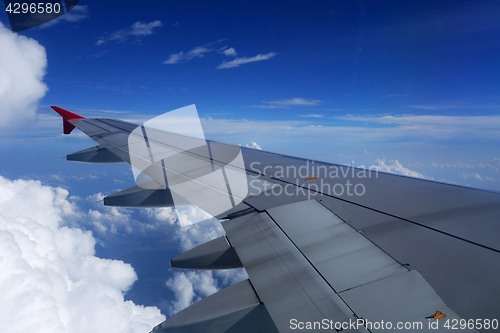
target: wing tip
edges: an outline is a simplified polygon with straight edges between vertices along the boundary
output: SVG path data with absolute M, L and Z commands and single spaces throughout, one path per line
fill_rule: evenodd
M 61 108 L 56 106 L 51 106 L 51 108 L 59 114 L 63 119 L 63 130 L 64 134 L 70 134 L 71 132 L 75 127 L 72 123 L 69 122 L 69 120 L 74 119 L 83 119 L 85 118 L 81 116 Z
M 77 119 L 83 119 L 86 117 L 81 116 L 66 110 L 56 106 L 51 106 L 51 108 L 55 111 L 61 116 L 62 116 L 64 120 Z

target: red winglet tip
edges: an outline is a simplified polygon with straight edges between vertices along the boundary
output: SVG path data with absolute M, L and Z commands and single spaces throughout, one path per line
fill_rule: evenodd
M 56 106 L 51 106 L 51 108 L 55 111 L 61 116 L 62 116 L 64 121 L 72 119 L 83 119 L 85 118 L 81 116 Z
M 51 106 L 51 108 L 59 114 L 63 119 L 63 130 L 64 134 L 70 134 L 73 129 L 75 128 L 74 124 L 70 123 L 69 120 L 74 119 L 83 119 L 85 118 L 69 111 L 63 109 L 56 106 Z

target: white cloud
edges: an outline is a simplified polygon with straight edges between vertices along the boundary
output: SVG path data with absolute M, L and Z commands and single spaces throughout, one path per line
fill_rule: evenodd
M 138 211 L 143 217 L 137 218 L 131 209 L 120 207 L 104 206 L 102 201 L 105 196 L 101 193 L 97 193 L 86 198 L 87 202 L 92 203 L 92 208 L 90 208 L 86 214 L 79 218 L 79 225 L 88 225 L 96 231 L 100 237 L 109 234 L 131 234 L 139 232 L 157 231 L 171 225 L 192 222 L 185 222 L 184 211 L 196 208 L 188 207 L 180 207 L 175 210 L 172 208 L 145 208 Z M 198 210 L 205 214 L 202 210 Z
M 144 210 L 142 211 L 159 221 L 164 221 L 168 222 L 168 224 L 172 225 L 175 223 L 177 216 L 175 212 L 174 213 L 173 208 L 153 208 L 151 209 Z
M 153 34 L 155 28 L 162 26 L 162 21 L 156 20 L 149 23 L 144 23 L 140 21 L 134 23 L 130 28 L 122 29 L 111 34 L 100 37 L 96 43 L 96 45 L 101 45 L 111 41 L 123 42 L 129 39 L 129 37 L 133 36 L 137 37 L 137 38 Z
M 464 178 L 462 179 L 468 180 L 470 176 L 471 177 L 476 180 L 481 182 L 486 181 L 491 182 L 496 180 L 492 177 L 481 175 L 478 173 L 463 173 L 460 175 Z
M 212 294 L 218 291 L 216 279 L 215 280 L 211 271 L 207 271 L 197 272 L 192 271 L 188 272 L 175 272 L 173 277 L 166 281 L 166 286 L 170 288 L 175 294 L 176 300 L 171 303 L 170 314 L 172 315 L 178 312 L 199 300 Z
M 455 138 L 459 139 L 470 138 L 484 138 L 490 140 L 500 138 L 500 116 L 450 116 L 428 115 L 417 116 L 415 115 L 400 115 L 358 116 L 353 116 L 350 115 L 334 117 L 334 119 L 353 121 L 364 123 L 394 125 L 394 128 L 375 128 L 373 129 L 365 128 L 364 131 L 370 130 L 370 132 L 384 134 L 388 137 L 401 137 L 405 136 L 414 138 L 425 137 L 435 139 L 446 139 Z
M 182 51 L 178 53 L 169 55 L 171 57 L 162 63 L 165 64 L 178 64 L 179 62 L 183 62 L 188 61 L 194 58 L 199 58 L 203 57 L 205 53 L 212 51 L 211 49 L 205 46 L 198 46 L 186 53 L 182 52 Z
M 313 99 L 295 98 L 290 99 L 271 101 L 261 101 L 266 105 L 251 105 L 251 107 L 268 108 L 288 108 L 296 106 L 316 106 L 323 101 Z M 323 115 L 305 115 L 301 117 L 320 117 Z
M 246 147 L 255 149 L 262 150 L 262 148 L 255 142 L 251 142 L 250 144 L 246 144 Z
M 260 61 L 267 60 L 275 56 L 277 54 L 273 52 L 269 52 L 271 53 L 261 55 L 261 54 L 256 55 L 258 56 L 250 57 L 245 57 L 237 58 L 233 60 L 228 62 L 224 61 L 217 67 L 217 69 L 221 69 L 238 67 L 243 64 Z
M 312 118 L 322 118 L 325 116 L 322 114 L 307 114 L 305 115 L 299 115 L 299 117 Z
M 162 63 L 172 65 L 186 62 L 195 58 L 202 58 L 207 54 L 213 52 L 223 54 L 227 56 L 236 56 L 237 53 L 233 47 L 225 46 L 221 48 L 215 48 L 214 45 L 219 44 L 225 40 L 220 40 L 200 46 L 198 46 L 187 52 L 182 51 L 177 53 L 171 54 L 169 58 Z M 231 61 L 227 62 L 225 61 L 218 66 L 216 69 L 237 67 L 243 64 L 258 61 L 266 60 L 273 57 L 277 54 L 273 52 L 263 55 L 260 54 L 251 58 L 247 57 L 237 58 Z
M 474 163 L 464 163 L 460 161 L 456 162 L 441 163 L 437 163 L 433 161 L 431 162 L 431 166 L 438 168 L 445 169 L 443 168 L 452 169 L 450 168 L 457 169 L 480 169 L 481 172 L 486 171 L 491 171 L 497 174 L 500 173 L 500 159 L 495 158 L 485 161 L 477 161 Z
M 183 207 L 176 207 L 175 212 L 177 215 L 179 226 L 184 227 L 189 226 L 201 221 L 218 221 L 212 216 L 196 206 L 185 206 Z
M 204 55 L 208 53 L 213 52 L 221 53 L 227 55 L 236 55 L 234 48 L 229 48 L 226 46 L 221 48 L 215 49 L 214 46 L 223 42 L 224 39 L 213 42 L 211 42 L 201 46 L 198 46 L 187 52 L 183 52 L 183 51 L 170 55 L 169 59 L 163 62 L 163 64 L 177 64 L 181 63 L 186 62 L 195 58 L 199 58 L 204 57 Z
M 199 245 L 221 236 L 224 235 L 224 231 L 219 221 L 195 206 L 189 206 L 179 213 L 179 220 L 179 224 L 184 226 L 176 230 L 176 238 L 179 240 L 181 248 L 186 251 Z M 189 221 L 199 221 L 204 218 L 204 221 L 197 223 L 193 223 Z
M 221 285 L 225 286 L 229 286 L 249 278 L 247 273 L 245 269 L 241 268 L 239 269 L 233 269 L 221 270 L 213 271 L 214 275 L 219 279 Z
M 169 315 L 173 315 L 205 297 L 211 295 L 219 290 L 248 278 L 247 272 L 243 269 L 227 269 L 229 270 L 206 271 L 198 271 L 180 272 L 176 271 L 172 277 L 166 281 L 166 286 L 174 292 L 175 299 L 170 302 L 169 311 Z
M 73 9 L 67 13 L 53 20 L 41 25 L 40 27 L 42 28 L 46 28 L 54 25 L 64 21 L 73 23 L 78 22 L 89 17 L 88 12 L 89 12 L 87 4 L 82 6 L 78 5 L 74 7 L 73 8 Z
M 157 27 L 161 27 L 162 25 L 161 21 L 157 20 L 154 21 L 149 23 L 143 23 L 139 21 L 134 23 L 131 28 L 130 34 L 134 36 L 143 36 L 150 35 L 153 33 L 153 29 Z
M 236 56 L 237 54 L 237 53 L 234 48 L 230 47 L 232 48 L 228 48 L 222 51 L 223 54 L 227 56 Z
M 37 181 L 17 180 L 13 181 L 0 177 L 0 332 L 22 332 L 26 331 L 47 332 L 147 332 L 165 318 L 157 308 L 139 306 L 130 301 L 125 301 L 123 295 L 137 278 L 132 266 L 121 261 L 96 258 L 94 247 L 96 242 L 90 231 L 63 226 L 64 220 L 70 218 L 75 213 L 67 199 L 68 191 L 43 185 Z
M 500 109 L 500 105 L 472 105 L 450 104 L 439 104 L 437 105 L 409 105 L 406 107 L 413 108 L 427 110 L 435 110 L 456 109 Z
M 425 176 L 424 175 L 404 167 L 401 164 L 398 160 L 391 160 L 386 165 L 385 159 L 376 159 L 375 163 L 369 167 L 370 171 L 375 169 L 379 171 L 407 176 L 418 178 L 429 179 L 433 179 L 433 178 Z
M 448 163 L 439 163 L 439 164 L 433 161 L 431 162 L 431 166 L 438 168 L 459 168 L 468 169 L 476 167 L 467 163 L 458 162 Z
M 47 60 L 45 48 L 36 41 L 6 29 L 0 21 L 0 123 L 0 127 L 11 127 L 17 123 L 21 123 L 25 121 L 35 121 L 37 116 L 36 113 L 38 101 L 44 96 L 48 89 L 42 80 L 46 72 Z
M 397 98 L 404 97 L 408 97 L 408 95 L 406 94 L 388 94 L 384 95 L 378 96 L 378 98 L 390 98 L 399 97 Z

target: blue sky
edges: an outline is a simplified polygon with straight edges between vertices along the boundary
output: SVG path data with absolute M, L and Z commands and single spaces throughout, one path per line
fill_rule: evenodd
M 498 92 L 499 4 L 495 2 L 462 1 L 458 2 L 324 2 L 248 3 L 220 2 L 214 5 L 201 2 L 100 2 L 84 1 L 70 19 L 25 31 L 23 34 L 38 41 L 47 51 L 48 66 L 44 81 L 50 89 L 40 102 L 40 111 L 45 112 L 52 103 L 88 114 L 87 110 L 101 110 L 154 115 L 194 103 L 201 115 L 218 119 L 268 121 L 295 121 L 314 125 L 371 129 L 401 127 L 401 124 L 379 122 L 383 115 L 460 116 L 497 116 L 500 108 Z M 432 147 L 439 149 L 455 145 L 490 146 L 481 158 L 485 161 L 498 157 L 489 137 L 480 142 L 457 135 L 442 144 L 438 133 L 422 150 L 412 163 L 422 161 L 424 152 L 432 155 Z M 324 150 L 308 157 L 343 163 L 352 163 L 335 155 L 349 149 L 364 149 L 373 144 L 372 137 L 362 143 L 347 137 L 340 147 Z M 232 135 L 231 141 L 256 141 L 267 150 L 303 153 L 312 149 L 291 149 L 269 136 Z M 373 151 L 376 158 L 397 159 L 403 157 L 386 153 L 391 145 L 426 140 L 410 133 L 403 138 L 385 137 Z M 251 59 L 259 55 L 268 59 L 241 64 L 237 67 L 216 69 L 222 64 L 239 59 Z M 362 165 L 373 162 L 367 159 L 354 162 Z M 398 150 L 407 156 L 408 146 Z M 446 124 L 447 118 L 432 121 Z M 167 63 L 173 56 L 178 62 Z M 6 24 L 6 15 L 0 18 Z
M 151 271 L 151 266 L 168 265 L 168 257 L 181 252 L 181 248 L 206 239 L 199 234 L 221 232 L 213 223 L 179 231 L 178 225 L 159 223 L 158 213 L 133 210 L 106 211 L 95 199 L 133 185 L 133 178 L 126 165 L 85 165 L 65 162 L 64 155 L 95 145 L 93 141 L 76 132 L 63 137 L 60 119 L 48 106 L 57 105 L 88 117 L 104 117 L 143 121 L 156 115 L 195 103 L 208 138 L 245 145 L 255 141 L 265 150 L 331 162 L 367 167 L 374 165 L 385 171 L 500 191 L 500 16 L 500 3 L 496 1 L 292 1 L 280 2 L 132 1 L 126 2 L 81 0 L 77 8 L 57 20 L 23 32 L 15 39 L 4 29 L 0 32 L 0 76 L 1 176 L 11 179 L 35 179 L 47 186 L 65 188 L 68 192 L 66 199 L 79 213 L 66 218 L 67 225 L 93 231 L 98 256 L 132 263 L 140 278 L 128 295 L 138 304 L 158 306 L 166 314 L 210 293 L 212 289 L 194 290 L 190 297 L 164 285 L 203 280 L 206 286 L 223 286 L 230 282 L 226 276 L 176 275 L 171 271 Z M 1 12 L 0 22 L 9 27 L 6 14 Z M 158 258 L 153 264 L 144 264 L 144 258 Z M 150 226 L 151 233 L 139 226 L 141 221 Z M 20 51 L 24 42 L 31 45 L 25 52 Z M 129 231 L 119 219 L 133 226 Z

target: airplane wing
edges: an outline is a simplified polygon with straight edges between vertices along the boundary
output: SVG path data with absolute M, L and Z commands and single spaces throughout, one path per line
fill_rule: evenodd
M 290 332 L 299 330 L 345 332 L 371 332 L 400 331 L 437 332 L 458 329 L 462 332 L 492 332 L 498 330 L 500 315 L 500 194 L 493 192 L 293 157 L 242 147 L 237 152 L 225 144 L 207 141 L 208 150 L 192 149 L 177 159 L 174 168 L 167 162 L 142 169 L 149 177 L 149 185 L 139 185 L 104 198 L 104 205 L 132 207 L 169 207 L 181 204 L 195 204 L 220 219 L 226 235 L 199 246 L 171 260 L 171 267 L 183 269 L 223 269 L 245 267 L 249 279 L 222 290 L 194 304 L 155 327 L 151 332 Z M 68 155 L 67 160 L 94 163 L 131 162 L 131 144 L 128 138 L 140 125 L 109 119 L 87 119 L 53 106 L 63 118 L 65 134 L 76 127 L 96 141 L 99 146 Z M 182 138 L 166 134 L 148 138 L 148 147 L 167 145 L 174 152 Z M 203 177 L 211 171 L 221 170 L 227 192 Z M 201 190 L 183 191 L 175 186 L 194 178 Z M 235 184 L 245 174 L 249 191 L 240 191 Z M 239 151 L 245 163 L 241 166 L 229 165 Z

